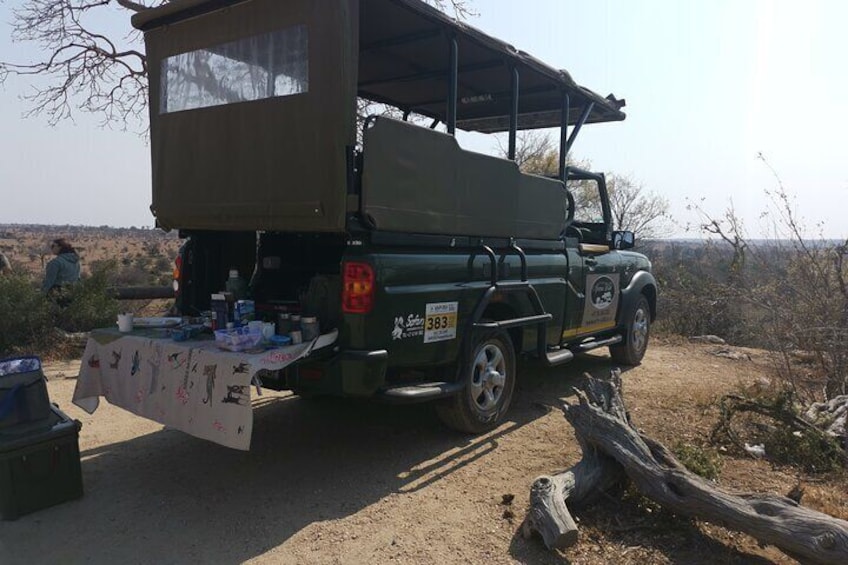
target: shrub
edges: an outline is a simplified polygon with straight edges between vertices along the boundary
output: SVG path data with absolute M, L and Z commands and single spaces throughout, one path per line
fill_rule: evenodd
M 721 459 L 714 451 L 685 443 L 678 443 L 672 450 L 679 462 L 692 472 L 708 480 L 714 480 L 718 478 L 721 468 Z
M 32 281 L 22 274 L 0 276 L 0 357 L 5 357 L 13 354 L 37 352 L 48 346 L 52 334 L 54 313 L 56 308 Z
M 112 264 L 107 262 L 99 265 L 90 275 L 71 287 L 68 293 L 70 304 L 57 312 L 56 325 L 65 331 L 72 332 L 88 331 L 94 328 L 113 325 L 117 315 L 121 308 L 119 302 L 110 296 L 108 290 L 113 272 L 111 268 Z
M 790 427 L 780 426 L 771 430 L 763 441 L 766 452 L 771 459 L 778 463 L 787 464 L 802 467 L 807 473 L 823 473 L 836 471 L 842 468 L 845 463 L 845 454 L 835 439 L 809 431 L 793 431 Z
M 821 233 L 812 237 L 797 215 L 795 203 L 774 169 L 760 156 L 775 176 L 777 188 L 766 191 L 770 208 L 762 216 L 771 221 L 764 239 L 751 239 L 732 207 L 719 217 L 712 216 L 695 204 L 690 207 L 699 213 L 703 231 L 719 238 L 732 255 L 724 274 L 723 291 L 739 314 L 741 332 L 733 343 L 765 348 L 780 353 L 775 375 L 804 402 L 827 400 L 848 392 L 848 240 L 836 241 L 825 239 Z M 813 359 L 812 367 L 800 369 L 790 359 L 798 352 Z

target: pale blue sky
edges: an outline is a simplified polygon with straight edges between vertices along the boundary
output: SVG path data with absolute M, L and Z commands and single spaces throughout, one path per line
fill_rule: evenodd
M 673 215 L 682 226 L 695 218 L 685 211 L 686 199 L 708 198 L 704 207 L 717 214 L 732 201 L 753 235 L 759 233 L 760 214 L 766 207 L 763 189 L 776 186 L 770 172 L 755 156 L 762 151 L 797 198 L 798 211 L 808 224 L 823 221 L 827 237 L 848 237 L 848 224 L 842 216 L 848 196 L 848 145 L 843 134 L 848 130 L 848 33 L 848 2 L 837 0 L 784 1 L 780 0 L 592 0 L 475 0 L 474 5 L 480 15 L 469 23 L 555 66 L 567 69 L 578 82 L 601 94 L 613 93 L 627 99 L 626 122 L 585 127 L 575 146 L 574 156 L 591 160 L 595 169 L 630 175 L 671 201 Z M 133 133 L 100 129 L 96 118 L 77 112 L 75 120 L 51 129 L 43 118 L 21 119 L 25 106 L 17 97 L 29 87 L 25 81 L 11 77 L 0 91 L 0 223 L 59 223 L 151 226 L 149 155 L 143 139 Z M 0 2 L 0 59 L 26 60 L 33 56 L 31 47 L 9 42 L 9 8 L 17 1 Z M 129 25 L 118 17 L 109 25 L 124 34 Z

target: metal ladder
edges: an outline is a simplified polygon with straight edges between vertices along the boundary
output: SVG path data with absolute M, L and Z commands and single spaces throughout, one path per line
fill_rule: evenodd
M 549 351 L 546 342 L 546 326 L 554 317 L 546 311 L 533 284 L 528 280 L 527 254 L 511 239 L 510 246 L 504 251 L 517 255 L 521 263 L 521 279 L 517 281 L 499 281 L 497 255 L 491 247 L 481 243 L 481 249 L 488 257 L 491 265 L 490 284 L 476 305 L 471 318 L 472 331 L 509 329 L 517 327 L 537 326 L 537 356 L 550 365 L 557 365 L 571 360 L 574 356 L 570 350 L 562 349 Z M 495 294 L 513 294 L 526 294 L 535 313 L 529 316 L 496 321 L 481 322 L 484 313 Z M 477 253 L 473 253 L 469 258 L 469 267 L 473 266 Z

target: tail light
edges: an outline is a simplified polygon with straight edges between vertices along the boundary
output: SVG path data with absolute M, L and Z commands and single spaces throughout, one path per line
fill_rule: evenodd
M 343 283 L 342 305 L 344 313 L 363 314 L 370 312 L 373 306 L 374 299 L 375 281 L 373 268 L 368 263 L 348 262 L 343 265 L 344 278 Z
M 180 282 L 182 263 L 182 256 L 180 253 L 175 260 L 175 266 L 173 272 L 173 287 L 175 294 L 178 294 L 180 289 Z

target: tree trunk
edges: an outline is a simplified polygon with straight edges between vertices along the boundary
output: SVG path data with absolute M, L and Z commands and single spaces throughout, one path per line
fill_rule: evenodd
M 622 399 L 620 373 L 614 371 L 609 382 L 591 378 L 585 391 L 577 391 L 579 403 L 564 405 L 565 417 L 574 428 L 583 451 L 584 459 L 569 471 L 557 476 L 538 479 L 531 491 L 531 508 L 525 523 L 525 531 L 538 531 L 549 547 L 564 547 L 576 541 L 576 529 L 564 501 L 571 496 L 576 503 L 585 500 L 585 496 L 616 483 L 617 472 L 623 471 L 642 494 L 677 514 L 707 521 L 750 534 L 761 543 L 774 545 L 789 555 L 806 563 L 848 564 L 848 522 L 800 506 L 791 499 L 779 496 L 748 493 L 731 494 L 685 469 L 664 446 L 642 435 L 631 425 Z

